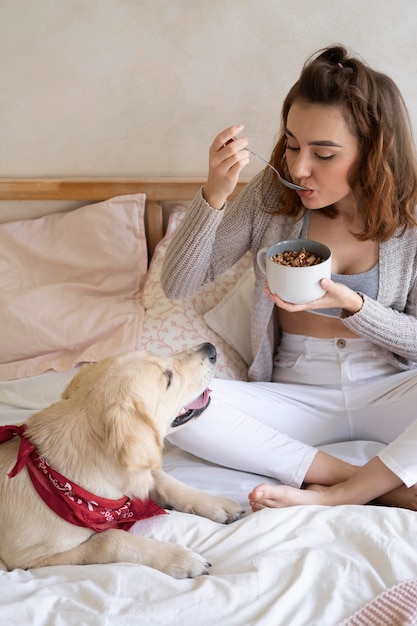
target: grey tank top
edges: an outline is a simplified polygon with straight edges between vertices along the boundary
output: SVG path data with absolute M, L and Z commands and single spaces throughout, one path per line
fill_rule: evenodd
M 376 299 L 378 294 L 379 276 L 379 263 L 377 263 L 368 271 L 357 274 L 342 274 L 332 273 L 331 276 L 332 280 L 345 285 L 354 291 L 362 293 L 373 299 Z M 311 311 L 314 313 L 334 317 L 340 317 L 341 312 L 341 308 L 330 308 Z M 299 238 L 307 238 L 308 229 L 311 211 L 307 211 L 303 222 L 303 226 Z

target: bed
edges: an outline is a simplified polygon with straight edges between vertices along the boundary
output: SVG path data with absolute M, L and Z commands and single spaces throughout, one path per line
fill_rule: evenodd
M 82 362 L 92 361 L 120 351 L 141 348 L 165 355 L 208 340 L 215 344 L 219 354 L 217 377 L 245 379 L 250 348 L 230 320 L 248 318 L 253 280 L 250 257 L 246 256 L 221 277 L 185 301 L 167 301 L 158 281 L 165 249 L 203 181 L 191 179 L 0 179 L 0 308 L 2 343 L 0 358 L 0 424 L 18 423 L 56 399 Z M 206 556 L 212 564 L 210 576 L 177 581 L 153 569 L 124 563 L 8 571 L 0 562 L 0 622 L 22 626 L 119 624 L 152 626 L 161 624 L 245 626 L 344 626 L 417 624 L 417 561 L 415 512 L 377 506 L 297 507 L 251 513 L 247 507 L 247 493 L 265 478 L 209 464 L 167 443 L 164 454 L 164 470 L 201 489 L 236 499 L 248 510 L 242 519 L 227 526 L 177 511 L 136 523 L 131 531 L 162 540 L 182 543 Z M 378 441 L 337 443 L 325 448 L 351 461 L 363 463 L 379 449 Z

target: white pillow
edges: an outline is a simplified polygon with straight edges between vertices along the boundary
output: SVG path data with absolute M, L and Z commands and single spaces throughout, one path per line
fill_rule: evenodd
M 253 268 L 249 268 L 240 278 L 231 291 L 212 309 L 204 314 L 204 319 L 207 325 L 229 344 L 243 358 L 247 365 L 252 364 L 253 356 L 251 342 L 251 317 L 255 280 L 255 276 Z

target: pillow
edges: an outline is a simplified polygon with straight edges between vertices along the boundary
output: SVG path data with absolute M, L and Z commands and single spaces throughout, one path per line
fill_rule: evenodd
M 190 297 L 180 300 L 170 300 L 164 295 L 160 282 L 161 269 L 165 251 L 174 232 L 185 215 L 187 208 L 178 204 L 171 212 L 166 234 L 155 250 L 144 286 L 143 301 L 146 313 L 142 329 L 141 347 L 157 354 L 167 354 L 186 349 L 205 341 L 209 341 L 215 345 L 218 353 L 216 376 L 220 378 L 247 380 L 247 366 L 241 356 L 223 339 L 207 326 L 204 320 L 204 314 L 222 300 L 228 292 L 232 290 L 237 281 L 251 264 L 250 256 L 246 255 L 231 268 L 213 282 L 206 285 Z
M 252 266 L 242 276 L 233 288 L 215 307 L 204 314 L 204 319 L 208 326 L 213 330 L 233 348 L 244 360 L 248 366 L 252 363 L 253 357 L 251 341 L 251 317 L 255 280 L 255 276 Z
M 121 196 L 65 213 L 52 214 L 37 219 L 16 221 L 0 225 L 0 325 L 2 337 L 0 356 L 0 379 L 16 379 L 39 374 L 50 369 L 61 371 L 70 369 L 83 362 L 92 361 L 138 347 L 143 316 L 140 294 L 147 270 L 147 251 L 144 227 L 145 194 Z

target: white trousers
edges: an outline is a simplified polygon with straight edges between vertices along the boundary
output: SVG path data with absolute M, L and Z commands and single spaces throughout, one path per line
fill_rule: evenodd
M 272 477 L 286 484 L 300 486 L 319 446 L 348 440 L 371 440 L 387 444 L 378 454 L 382 462 L 387 466 L 409 487 L 417 482 L 417 370 L 400 371 L 377 356 L 371 343 L 363 339 L 318 339 L 285 333 L 274 365 L 273 382 L 263 383 L 214 379 L 211 384 L 212 400 L 207 410 L 197 419 L 169 437 L 170 441 L 195 455 L 220 465 Z

